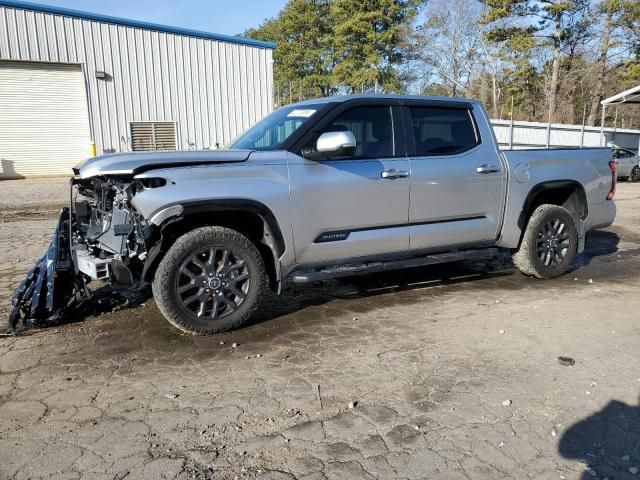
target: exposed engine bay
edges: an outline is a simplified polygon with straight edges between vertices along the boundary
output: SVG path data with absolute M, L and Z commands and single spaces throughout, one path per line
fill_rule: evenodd
M 92 280 L 97 280 L 123 286 L 131 286 L 138 282 L 150 249 L 150 240 L 156 229 L 132 207 L 131 200 L 135 194 L 149 187 L 143 183 L 162 179 L 129 180 L 116 177 L 93 177 L 85 180 L 75 179 L 71 180 L 71 206 L 63 209 L 51 243 L 46 253 L 29 273 L 12 298 L 13 308 L 10 317 L 10 330 L 15 330 L 21 320 L 25 328 L 36 326 L 46 326 L 60 321 L 66 312 L 88 299 L 91 295 L 86 285 Z
M 102 178 L 98 177 L 78 182 L 75 186 L 77 196 L 74 202 L 73 216 L 74 224 L 71 243 L 78 270 L 91 278 L 103 280 L 113 277 L 115 281 L 124 284 L 132 284 L 134 276 L 133 272 L 139 273 L 148 254 L 148 246 L 145 240 L 149 235 L 150 224 L 137 213 L 131 205 L 131 200 L 135 194 L 145 188 L 140 180 L 130 182 L 115 178 Z

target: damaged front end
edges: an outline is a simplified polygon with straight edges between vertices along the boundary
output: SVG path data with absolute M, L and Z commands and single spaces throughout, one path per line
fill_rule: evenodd
M 20 322 L 27 328 L 33 326 L 47 326 L 101 310 L 99 303 L 110 304 L 113 298 L 122 297 L 125 304 L 135 304 L 146 295 L 146 282 L 162 253 L 164 228 L 182 219 L 183 206 L 169 202 L 165 205 L 165 196 L 157 190 L 171 189 L 176 183 L 156 174 L 163 170 L 222 164 L 239 164 L 248 160 L 252 150 L 213 150 L 208 151 L 152 152 L 133 152 L 103 155 L 86 159 L 73 169 L 75 177 L 71 180 L 71 198 L 69 208 L 63 210 L 50 246 L 15 292 L 9 320 L 9 328 L 14 334 Z M 102 281 L 107 286 L 90 292 L 86 285 L 92 280 Z M 155 201 L 140 202 L 146 194 L 156 192 Z M 141 214 L 135 205 L 142 209 L 145 205 L 148 218 Z
M 9 327 L 11 332 L 15 332 L 19 322 L 22 320 L 25 327 L 44 326 L 58 322 L 69 303 L 82 301 L 87 295 L 84 279 L 75 272 L 70 247 L 71 217 L 69 208 L 63 208 L 50 244 L 45 254 L 36 264 L 16 290 L 12 299 L 13 308 L 9 318 Z
M 63 209 L 50 245 L 46 252 L 19 286 L 12 299 L 13 308 L 9 318 L 10 332 L 15 333 L 21 321 L 24 328 L 48 326 L 62 322 L 67 316 L 93 296 L 86 285 L 92 280 L 98 280 L 112 286 L 122 287 L 139 285 L 150 248 L 157 239 L 157 227 L 139 215 L 130 202 L 139 191 L 159 186 L 163 179 L 140 179 L 114 177 L 74 178 L 71 182 L 71 206 Z

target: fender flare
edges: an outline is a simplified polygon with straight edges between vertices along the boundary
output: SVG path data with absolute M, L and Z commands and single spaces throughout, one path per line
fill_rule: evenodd
M 523 204 L 523 206 L 518 219 L 518 225 L 522 231 L 526 227 L 526 223 L 530 214 L 531 207 L 534 203 L 537 196 L 546 191 L 565 189 L 571 189 L 576 191 L 580 201 L 584 208 L 585 218 L 588 213 L 588 204 L 584 186 L 577 181 L 568 179 L 566 180 L 551 180 L 542 182 L 535 185 L 529 192 Z
M 262 243 L 268 247 L 272 254 L 275 270 L 276 291 L 280 291 L 282 275 L 281 276 L 280 259 L 286 248 L 285 241 L 279 224 L 273 212 L 263 203 L 250 199 L 210 199 L 181 202 L 177 202 L 164 206 L 160 212 L 180 205 L 181 209 L 173 209 L 180 214 L 163 219 L 162 223 L 157 226 L 160 233 L 160 239 L 150 250 L 148 259 L 144 266 L 142 277 L 148 281 L 150 272 L 157 263 L 166 246 L 163 233 L 166 228 L 190 217 L 204 213 L 225 212 L 246 212 L 256 215 L 263 222 L 263 232 Z

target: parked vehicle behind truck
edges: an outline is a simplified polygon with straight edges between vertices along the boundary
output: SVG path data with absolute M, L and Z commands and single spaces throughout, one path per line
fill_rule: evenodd
M 500 152 L 484 107 L 476 101 L 446 98 L 379 95 L 363 95 L 312 100 L 277 109 L 233 142 L 227 150 L 114 154 L 89 159 L 74 169 L 73 189 L 78 195 L 58 236 L 69 245 L 77 277 L 109 280 L 122 284 L 152 283 L 154 297 L 161 312 L 177 328 L 197 335 L 221 332 L 243 325 L 258 307 L 267 288 L 280 292 L 284 281 L 306 282 L 347 275 L 459 260 L 478 255 L 492 255 L 500 248 L 511 250 L 516 267 L 527 276 L 548 279 L 568 271 L 576 254 L 583 250 L 586 232 L 612 224 L 615 214 L 616 167 L 610 149 L 527 150 Z M 54 312 L 40 300 L 24 294 L 28 284 L 18 291 L 13 319 L 42 317 Z M 57 293 L 63 304 L 71 296 Z
M 636 182 L 640 181 L 640 157 L 630 150 L 616 147 L 612 148 L 614 161 L 616 162 L 618 173 L 618 179 L 621 179 Z

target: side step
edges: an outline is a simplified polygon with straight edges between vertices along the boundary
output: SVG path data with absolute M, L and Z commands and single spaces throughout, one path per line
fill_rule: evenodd
M 485 248 L 481 249 L 464 250 L 409 258 L 398 260 L 374 262 L 359 264 L 351 264 L 321 268 L 317 270 L 303 270 L 295 272 L 291 275 L 291 280 L 297 284 L 302 284 L 336 278 L 403 269 L 407 268 L 469 260 L 486 260 L 497 257 L 499 252 L 498 248 Z

